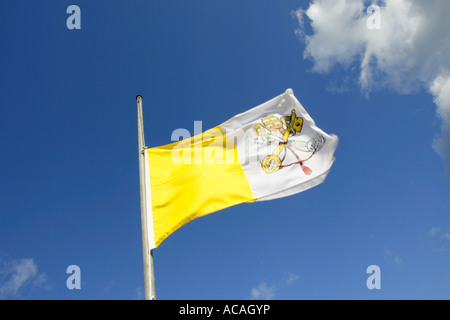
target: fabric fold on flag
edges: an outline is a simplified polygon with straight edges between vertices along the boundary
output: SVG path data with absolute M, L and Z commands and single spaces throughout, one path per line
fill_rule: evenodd
M 218 126 L 193 137 L 167 145 L 146 149 L 146 183 L 149 247 L 156 248 L 173 232 L 193 219 L 242 203 L 269 200 L 290 196 L 316 186 L 325 180 L 334 161 L 334 155 L 338 142 L 337 136 L 328 134 L 318 127 L 294 95 L 291 88 L 282 94 L 256 107 L 235 116 Z

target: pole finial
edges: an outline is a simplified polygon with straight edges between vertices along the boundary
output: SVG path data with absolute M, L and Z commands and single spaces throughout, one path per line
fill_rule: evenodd
M 137 95 L 136 97 L 136 101 L 137 99 L 138 101 L 143 99 L 144 98 L 140 95 Z

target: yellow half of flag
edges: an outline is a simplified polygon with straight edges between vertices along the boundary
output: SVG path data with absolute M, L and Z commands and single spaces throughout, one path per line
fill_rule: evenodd
M 216 127 L 201 134 L 180 142 L 171 144 L 165 146 L 147 149 L 150 174 L 154 239 L 156 247 L 169 235 L 186 223 L 201 216 L 244 202 L 254 200 L 250 186 L 242 167 L 239 162 L 234 161 L 239 158 L 236 147 L 227 137 L 220 128 Z

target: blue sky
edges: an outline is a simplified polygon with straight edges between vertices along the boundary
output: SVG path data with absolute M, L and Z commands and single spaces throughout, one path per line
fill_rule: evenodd
M 291 88 L 320 128 L 339 137 L 336 161 L 325 183 L 297 195 L 281 199 L 232 207 L 193 221 L 179 229 L 154 250 L 157 299 L 450 299 L 450 188 L 447 162 L 449 99 L 447 82 L 449 37 L 432 31 L 442 30 L 448 22 L 438 18 L 445 1 L 433 1 L 426 13 L 415 0 L 378 3 L 382 9 L 381 30 L 370 30 L 365 26 L 367 1 L 221 1 L 192 0 L 146 1 L 10 1 L 0 4 L 1 73 L 0 166 L 0 299 L 143 299 L 143 281 L 137 143 L 136 94 L 143 95 L 145 135 L 148 147 L 168 144 L 173 130 L 183 127 L 193 133 L 195 121 L 201 120 L 206 130 Z M 81 8 L 81 30 L 68 30 L 66 8 L 73 3 Z M 69 290 L 66 285 L 68 265 L 78 265 L 81 270 L 81 290 Z M 377 264 L 381 271 L 381 289 L 368 290 L 366 268 Z

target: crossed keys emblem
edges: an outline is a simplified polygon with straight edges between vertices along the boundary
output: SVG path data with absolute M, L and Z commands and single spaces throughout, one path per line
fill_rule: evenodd
M 296 116 L 295 109 L 292 109 L 290 116 L 279 117 L 272 115 L 267 116 L 261 119 L 261 123 L 254 126 L 254 130 L 258 136 L 263 137 L 265 141 L 271 142 L 277 140 L 278 140 L 278 145 L 271 154 L 266 156 L 261 162 L 262 169 L 268 174 L 276 172 L 282 168 L 294 165 L 299 164 L 305 174 L 308 175 L 312 173 L 311 169 L 304 165 L 304 162 L 308 160 L 321 148 L 325 141 L 325 138 L 319 135 L 307 142 L 305 147 L 307 147 L 301 151 L 311 153 L 309 157 L 302 160 L 292 146 L 288 144 L 289 137 L 293 136 L 302 131 L 303 119 L 304 118 Z M 297 161 L 289 164 L 283 164 L 288 150 L 294 155 Z M 281 134 L 282 138 L 279 137 Z

